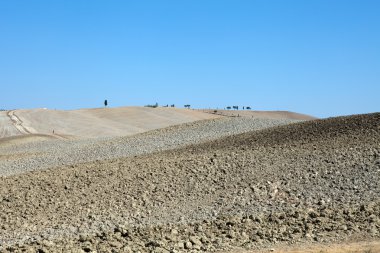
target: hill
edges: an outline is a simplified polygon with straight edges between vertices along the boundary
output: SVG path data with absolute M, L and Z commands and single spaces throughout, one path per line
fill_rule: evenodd
M 353 239 L 379 239 L 380 217 L 380 127 L 380 113 L 301 122 L 233 135 L 214 140 L 166 151 L 131 157 L 98 161 L 24 173 L 0 179 L 0 197 L 3 201 L 0 207 L 3 228 L 0 232 L 4 244 L 14 249 L 38 249 L 45 252 L 55 250 L 66 251 L 70 250 L 106 252 L 111 249 L 118 252 L 140 252 L 210 251 L 228 249 L 232 247 L 252 248 L 272 246 L 281 243 L 335 242 Z
M 192 110 L 172 108 L 125 107 L 119 108 L 110 108 L 84 109 L 67 111 L 43 109 L 16 110 L 12 111 L 0 112 L 0 137 L 8 137 L 23 134 L 42 134 L 49 135 L 56 138 L 62 137 L 67 138 L 91 138 L 115 136 L 131 135 L 151 130 L 194 121 L 199 120 L 221 117 Z
M 4 111 L 0 111 L 0 138 L 9 137 L 20 135 L 29 135 L 38 134 L 47 137 L 63 139 L 82 138 L 91 138 L 132 135 L 152 130 L 195 121 L 209 119 L 213 119 L 225 116 L 231 116 L 227 113 L 220 115 L 211 113 L 207 110 L 195 110 L 158 107 L 159 108 L 139 107 L 121 107 L 117 108 L 103 108 L 72 110 L 66 111 L 61 110 L 35 109 Z M 312 119 L 314 117 L 290 112 L 275 112 L 241 111 L 241 115 L 256 118 L 305 120 Z M 239 113 L 239 111 L 232 113 Z

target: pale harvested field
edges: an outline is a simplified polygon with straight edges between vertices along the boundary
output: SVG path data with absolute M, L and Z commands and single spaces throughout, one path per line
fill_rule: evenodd
M 142 107 L 120 107 L 118 108 L 104 108 L 72 110 L 68 111 L 45 109 L 35 109 L 4 111 L 0 111 L 0 138 L 22 135 L 35 134 L 42 134 L 61 139 L 80 138 L 93 138 L 132 135 L 152 130 L 200 120 L 214 119 L 226 116 L 232 116 L 240 112 L 244 115 L 255 118 L 307 120 L 314 117 L 290 112 L 277 112 L 241 111 L 227 112 L 222 115 L 214 114 L 207 110 L 194 110 L 174 108 L 166 108 L 160 107 L 156 108 Z
M 61 136 L 67 138 L 93 138 L 113 136 L 120 136 L 131 135 L 144 132 L 151 130 L 199 120 L 218 118 L 219 116 L 204 113 L 197 111 L 184 109 L 170 108 L 126 107 L 121 107 L 117 108 L 84 109 L 67 111 L 44 109 L 16 110 L 5 112 L 0 112 L 0 138 L 23 134 L 43 134 L 58 138 Z
M 216 115 L 232 117 L 241 117 L 260 118 L 281 119 L 283 118 L 299 120 L 311 120 L 316 119 L 315 117 L 308 115 L 293 112 L 287 111 L 266 111 L 244 110 L 228 110 L 220 109 L 222 110 L 216 109 L 203 109 L 199 111 L 213 114 Z

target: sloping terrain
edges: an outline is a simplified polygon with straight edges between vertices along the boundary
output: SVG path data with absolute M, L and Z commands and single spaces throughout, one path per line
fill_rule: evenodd
M 242 117 L 238 118 L 232 118 L 225 117 L 221 118 L 197 121 L 154 130 L 131 136 L 66 140 L 53 138 L 48 135 L 22 135 L 0 139 L 0 175 L 11 175 L 33 170 L 40 170 L 65 165 L 74 165 L 79 163 L 109 159 L 127 157 L 183 147 L 188 145 L 216 139 L 227 136 L 289 123 L 294 122 L 293 120 L 279 119 L 254 119 Z
M 216 115 L 232 117 L 244 117 L 257 118 L 278 119 L 282 119 L 287 118 L 285 119 L 304 120 L 310 120 L 317 119 L 314 117 L 309 115 L 298 113 L 287 111 L 266 111 L 244 110 L 234 110 L 204 109 L 200 110 L 200 111 L 213 114 Z
M 240 112 L 241 116 L 246 116 L 252 118 L 281 119 L 304 120 L 314 119 L 313 117 L 291 112 L 269 112 L 247 111 L 241 111 L 227 112 L 222 114 L 215 114 L 209 110 L 194 110 L 174 108 L 168 108 L 160 107 L 156 108 L 142 107 L 121 107 L 117 108 L 107 108 L 85 109 L 64 111 L 62 110 L 37 109 L 4 111 L 0 111 L 0 138 L 24 135 L 42 134 L 51 136 L 51 138 L 64 139 L 92 138 L 122 136 L 132 135 L 152 130 L 200 120 L 220 118 L 226 116 L 237 116 Z
M 124 107 L 117 108 L 84 109 L 67 111 L 43 109 L 17 110 L 5 112 L 0 112 L 0 138 L 23 134 L 40 134 L 51 135 L 52 137 L 77 138 L 95 138 L 102 137 L 131 135 L 151 130 L 199 120 L 218 118 L 219 116 L 192 110 L 172 108 Z
M 157 252 L 210 251 L 227 249 L 231 247 L 258 248 L 279 243 L 327 242 L 354 239 L 378 239 L 380 230 L 380 113 L 298 123 L 230 136 L 204 143 L 192 145 L 173 150 L 127 158 L 97 161 L 45 170 L 39 170 L 0 178 L 0 234 L 2 251 L 52 252 Z
M 0 138 L 6 137 L 19 135 L 21 134 L 15 126 L 11 119 L 8 115 L 8 111 L 0 111 Z

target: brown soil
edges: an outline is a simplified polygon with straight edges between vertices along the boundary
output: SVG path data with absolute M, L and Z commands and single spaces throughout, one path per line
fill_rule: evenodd
M 305 122 L 237 135 L 206 143 L 144 156 L 93 162 L 0 178 L 0 246 L 5 251 L 70 252 L 168 252 L 229 250 L 237 247 L 247 249 L 266 249 L 282 245 L 318 243 L 322 245 L 360 238 L 378 240 L 380 235 L 380 113 Z

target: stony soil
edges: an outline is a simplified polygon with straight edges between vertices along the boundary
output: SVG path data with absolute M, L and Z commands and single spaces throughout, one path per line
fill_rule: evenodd
M 46 135 L 27 135 L 10 138 L 6 138 L 0 139 L 0 175 L 6 176 L 21 173 L 27 171 L 45 169 L 65 165 L 72 165 L 80 163 L 100 160 L 133 156 L 183 147 L 190 144 L 200 143 L 205 141 L 214 140 L 226 136 L 275 126 L 298 121 L 286 119 L 268 119 L 239 117 L 241 118 L 222 118 L 198 121 L 169 127 L 151 131 L 133 136 L 89 139 L 70 140 L 54 139 Z
M 267 247 L 279 243 L 330 242 L 355 238 L 380 239 L 380 113 L 298 123 L 230 136 L 207 142 L 140 156 L 97 161 L 45 170 L 39 170 L 0 178 L 0 247 L 1 251 L 30 252 L 173 252 L 226 250 L 232 247 L 251 248 Z

